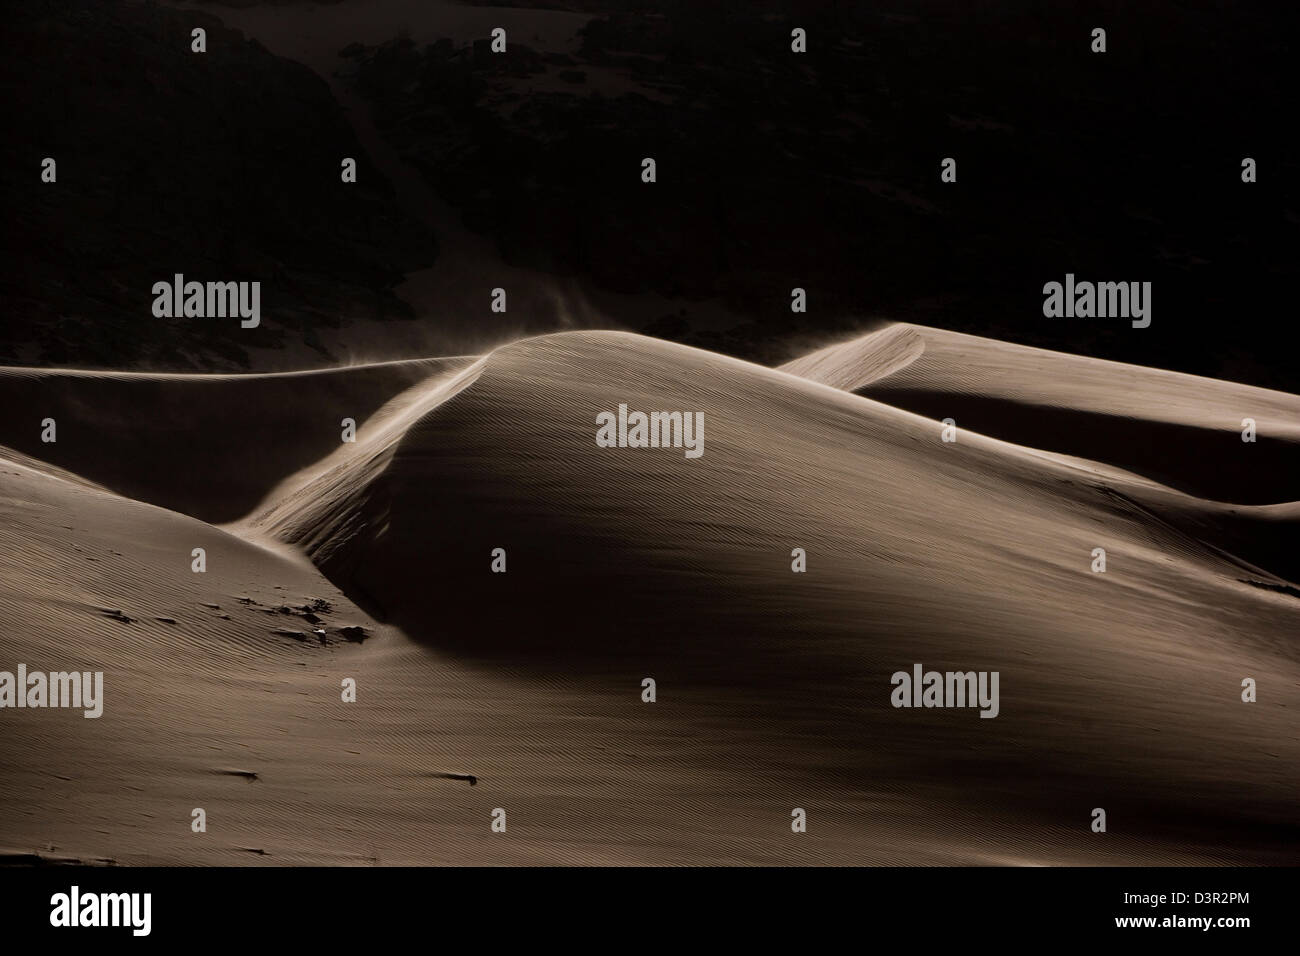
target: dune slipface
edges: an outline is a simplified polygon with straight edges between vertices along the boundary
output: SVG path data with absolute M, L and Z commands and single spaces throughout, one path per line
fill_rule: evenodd
M 432 388 L 379 444 L 336 466 L 257 516 L 256 528 L 303 548 L 329 578 L 358 603 L 434 649 L 513 669 L 539 682 L 567 681 L 632 694 L 647 675 L 666 693 L 708 706 L 708 734 L 751 771 L 750 786 L 808 773 L 845 800 L 869 800 L 878 809 L 862 835 L 886 833 L 897 801 L 939 813 L 938 830 L 972 819 L 1015 859 L 1091 858 L 1096 846 L 1070 830 L 1105 792 L 1110 813 L 1139 821 L 1149 839 L 1124 843 L 1110 859 L 1279 860 L 1291 855 L 1299 745 L 1286 729 L 1296 698 L 1294 632 L 1300 608 L 1282 582 L 1181 530 L 1138 499 L 1170 492 L 1115 468 L 1025 448 L 963 431 L 955 444 L 940 441 L 940 423 L 868 399 L 720 356 L 623 333 L 570 333 L 528 340 L 497 350 L 455 381 Z M 892 708 L 891 675 L 916 663 L 941 671 L 998 671 L 1002 706 L 995 720 L 970 711 Z M 696 460 L 675 448 L 600 448 L 595 441 L 597 414 L 619 407 L 703 412 L 705 452 Z M 1241 679 L 1269 673 L 1272 697 L 1247 710 L 1239 701 Z M 1109 573 L 1090 573 L 1093 549 L 1107 550 Z M 806 550 L 808 573 L 791 573 L 794 548 Z M 506 551 L 507 573 L 490 571 L 496 548 Z M 688 753 L 683 775 L 701 769 Z

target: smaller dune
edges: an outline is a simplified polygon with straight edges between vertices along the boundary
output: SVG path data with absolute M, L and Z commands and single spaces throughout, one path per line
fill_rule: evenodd
M 953 418 L 961 428 L 1022 445 L 1112 464 L 1202 499 L 1250 505 L 1275 504 L 1300 499 L 1300 397 L 1246 385 L 1030 347 L 909 324 L 896 324 L 859 338 L 821 349 L 782 365 L 781 370 L 936 419 Z M 1254 420 L 1258 439 L 1253 445 L 1241 441 L 1244 418 Z
M 849 341 L 828 346 L 781 366 L 783 371 L 939 420 L 952 418 L 961 429 L 1062 456 L 1091 469 L 1110 464 L 1115 500 L 1243 565 L 1243 574 L 1300 581 L 1300 559 L 1293 546 L 1300 529 L 1300 397 L 1250 386 L 1016 345 L 969 335 L 899 323 Z M 1243 418 L 1256 421 L 1257 442 L 1240 440 Z

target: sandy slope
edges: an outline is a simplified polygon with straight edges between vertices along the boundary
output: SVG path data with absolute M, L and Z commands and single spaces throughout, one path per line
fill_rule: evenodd
M 1267 504 L 1300 500 L 1300 397 L 1268 389 L 1017 345 L 949 331 L 899 323 L 851 341 L 831 345 L 781 366 L 786 371 L 938 419 L 954 416 L 959 426 L 1017 443 L 1116 464 L 1202 498 L 1241 504 Z M 1245 417 L 1256 420 L 1258 435 L 1254 445 L 1240 441 Z
M 618 332 L 531 338 L 427 375 L 393 364 L 354 446 L 322 442 L 259 470 L 264 501 L 226 531 L 74 481 L 14 455 L 1 468 L 0 667 L 94 665 L 106 670 L 107 715 L 98 722 L 59 712 L 9 711 L 0 759 L 0 847 L 92 858 L 216 862 L 1296 862 L 1300 601 L 1242 579 L 1279 583 L 1189 534 L 1170 515 L 1206 504 L 1121 470 L 964 432 L 945 445 L 935 421 L 790 374 Z M 1001 672 L 1001 714 L 890 708 L 890 674 L 912 666 Z M 677 449 L 598 449 L 594 416 L 617 407 L 705 412 L 705 456 L 690 461 Z M 372 641 L 319 645 L 270 632 L 307 626 L 275 608 L 330 600 L 329 620 L 371 626 Z M 917 364 L 914 345 L 900 335 L 857 357 L 884 374 Z M 116 408 L 124 424 L 146 413 L 113 393 L 131 386 L 123 377 L 91 377 L 95 407 Z M 156 460 L 145 486 L 155 501 L 178 500 L 189 477 Z M 69 443 L 62 464 L 94 479 L 102 475 L 104 445 Z M 74 409 L 82 379 L 56 375 L 49 390 Z M 1087 824 L 1094 806 L 1109 811 L 1110 833 L 1092 835 Z M 208 807 L 209 834 L 188 832 L 191 807 Z M 340 678 L 362 681 L 357 705 L 338 701 Z M 207 575 L 188 570 L 192 546 L 209 547 Z M 790 808 L 809 810 L 809 833 L 790 833 Z M 508 809 L 509 833 L 490 833 L 491 808 Z M 790 573 L 791 548 L 808 549 L 808 574 Z M 1239 701 L 1244 676 L 1259 680 L 1259 703 Z M 1108 550 L 1107 574 L 1088 571 L 1094 546 Z M 508 573 L 490 573 L 490 551 L 507 548 Z M 642 678 L 658 680 L 658 703 L 640 702 Z M 1089 389 L 1070 396 L 1062 383 L 1060 403 L 1087 406 Z M 289 440 L 298 404 L 269 442 Z M 434 776 L 446 772 L 476 773 L 478 786 Z M 249 405 L 271 410 L 270 394 L 249 394 Z M 96 608 L 118 608 L 135 621 L 126 625 Z M 222 771 L 257 771 L 253 783 Z

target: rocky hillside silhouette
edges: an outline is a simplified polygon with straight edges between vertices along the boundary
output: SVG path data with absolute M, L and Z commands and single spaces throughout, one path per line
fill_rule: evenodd
M 392 189 L 368 160 L 325 83 L 304 66 L 275 56 L 208 14 L 104 0 L 23 3 L 9 12 L 0 46 L 0 99 L 5 107 L 2 138 L 6 268 L 0 278 L 0 301 L 7 319 L 0 327 L 0 364 L 229 369 L 248 367 L 250 349 L 285 350 L 283 362 L 264 352 L 260 364 L 325 364 L 331 360 L 320 334 L 358 319 L 409 319 L 409 309 L 391 293 L 404 274 L 434 259 L 434 239 L 395 205 Z M 193 280 L 261 280 L 263 324 L 256 332 L 230 328 L 225 319 L 155 319 L 151 285 L 178 272 Z M 342 157 L 358 159 L 358 184 L 340 183 Z M 57 160 L 57 184 L 41 183 L 41 161 L 48 156 Z M 207 53 L 191 53 L 192 28 L 207 29 Z
M 1246 6 L 1097 4 L 1051 15 L 929 3 L 904 14 L 870 4 L 707 4 L 610 4 L 586 28 L 576 54 L 547 53 L 513 37 L 505 54 L 492 54 L 486 38 L 470 47 L 397 38 L 379 48 L 351 48 L 358 87 L 374 103 L 381 127 L 473 228 L 493 237 L 507 262 L 579 276 L 605 290 L 654 292 L 680 299 L 684 311 L 643 331 L 762 360 L 775 360 L 791 338 L 832 334 L 882 317 L 915 321 L 1038 345 L 1280 387 L 1295 387 L 1294 370 L 1222 335 L 1225 323 L 1268 321 L 1295 281 L 1300 218 L 1284 189 L 1296 166 L 1276 111 L 1287 85 L 1286 29 Z M 1154 325 L 1138 334 L 1121 321 L 1051 321 L 1042 315 L 1042 285 L 1070 273 L 1101 280 L 1154 282 Z M 726 331 L 692 324 L 691 303 L 716 298 L 753 321 Z M 1241 181 L 1241 158 L 1253 156 L 1265 172 L 1250 186 Z M 807 30 L 808 53 L 791 54 L 789 36 L 796 25 Z M 808 289 L 809 313 L 791 314 L 790 289 Z M 648 155 L 657 161 L 657 184 L 640 182 L 640 163 Z M 1108 28 L 1107 53 L 1090 52 L 1091 29 Z M 958 160 L 957 183 L 939 181 L 944 156 Z M 1295 332 L 1281 329 L 1287 352 L 1300 342 Z M 1231 52 L 1254 50 L 1250 63 Z

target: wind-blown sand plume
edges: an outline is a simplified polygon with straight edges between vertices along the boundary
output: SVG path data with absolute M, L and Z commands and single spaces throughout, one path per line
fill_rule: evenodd
M 328 454 L 341 443 L 342 419 L 351 417 L 358 424 L 410 385 L 469 364 L 471 357 L 423 359 L 297 373 L 201 375 L 0 368 L 0 400 L 8 411 L 0 422 L 0 443 L 78 473 L 123 494 L 214 522 L 230 521 L 245 515 L 276 482 Z M 58 441 L 42 442 L 42 420 L 55 419 Z
M 780 367 L 782 371 L 846 391 L 856 392 L 913 364 L 924 354 L 926 347 L 925 330 L 905 323 L 897 323 L 858 338 L 824 347 L 790 361 Z
M 337 529 L 325 515 L 333 514 L 345 522 L 352 494 L 365 487 L 371 478 L 386 467 L 396 444 L 421 417 L 474 381 L 485 363 L 480 359 L 452 369 L 399 393 L 367 421 L 355 444 L 341 446 L 328 456 L 283 480 L 266 497 L 261 506 L 239 526 L 261 540 L 275 540 L 274 527 L 292 522 L 291 514 L 306 510 L 317 526 L 309 541 L 295 539 L 295 543 L 311 549 L 310 542 L 336 536 Z
M 1022 828 L 1071 828 L 1103 798 L 1169 844 L 1124 852 L 1159 858 L 1179 844 L 1209 858 L 1269 858 L 1295 824 L 1289 804 L 1300 746 L 1284 729 L 1295 696 L 1296 650 L 1285 637 L 1300 617 L 1294 598 L 1241 582 L 1241 568 L 1115 492 L 1123 474 L 970 434 L 945 446 L 933 421 L 786 375 L 700 351 L 618 333 L 570 333 L 525 341 L 496 351 L 457 386 L 431 398 L 421 416 L 364 467 L 344 464 L 260 516 L 259 526 L 305 548 L 328 576 L 360 603 L 436 647 L 555 679 L 562 674 L 598 685 L 653 676 L 677 698 L 703 695 L 740 724 L 756 722 L 786 742 L 779 748 L 735 742 L 756 773 L 780 775 L 792 749 L 852 793 L 899 794 L 957 815 L 974 807 L 1016 808 L 1004 825 L 1024 856 L 1096 850 L 1085 825 L 1051 849 L 1027 846 Z M 890 674 L 919 661 L 932 668 L 1002 672 L 1002 715 L 990 721 L 968 712 L 896 710 L 889 706 Z M 603 449 L 594 443 L 596 414 L 624 403 L 633 409 L 704 411 L 706 454 L 688 461 L 679 449 Z M 1240 678 L 1267 673 L 1274 700 L 1247 707 L 1239 700 Z M 1090 551 L 1101 545 L 1109 552 L 1109 574 L 1090 574 Z M 807 548 L 809 573 L 791 574 L 791 548 Z M 508 550 L 508 573 L 488 572 L 494 547 Z M 1256 796 L 1245 810 L 1235 796 L 1243 784 Z
M 782 365 L 781 370 L 938 419 L 956 417 L 959 427 L 1020 444 L 1115 464 L 1201 498 L 1240 504 L 1272 504 L 1300 499 L 1300 397 L 1281 392 L 1185 374 L 1022 346 L 966 334 L 907 324 L 895 324 L 857 339 L 832 345 Z M 1244 453 L 1230 443 L 1239 442 L 1245 418 L 1254 419 L 1260 439 Z

